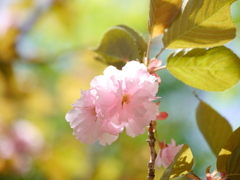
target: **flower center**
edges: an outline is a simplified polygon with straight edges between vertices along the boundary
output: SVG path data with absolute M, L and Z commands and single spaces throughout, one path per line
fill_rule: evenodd
M 91 116 L 95 116 L 96 118 L 96 113 L 97 115 L 95 108 L 96 107 L 85 107 L 88 112 Z M 97 121 L 97 118 L 94 120 Z
M 130 101 L 130 95 L 128 94 L 124 94 L 122 100 L 121 104 L 122 106 L 123 109 L 123 105 L 128 104 Z
M 91 115 L 96 116 L 96 113 L 95 108 L 90 108 L 89 111 L 91 114 Z

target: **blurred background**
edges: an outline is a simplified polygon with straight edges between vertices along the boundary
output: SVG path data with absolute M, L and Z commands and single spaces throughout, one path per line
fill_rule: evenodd
M 90 81 L 96 76 L 102 74 L 106 66 L 94 60 L 95 54 L 90 49 L 97 47 L 105 31 L 115 25 L 124 24 L 133 28 L 141 34 L 147 40 L 148 36 L 147 25 L 149 6 L 149 1 L 127 0 L 27 0 L 0 0 L 0 180 L 138 180 L 144 179 L 147 175 L 147 164 L 149 160 L 149 149 L 146 141 L 147 133 L 134 138 L 129 137 L 122 133 L 117 141 L 108 146 L 81 144 L 72 134 L 72 130 L 65 119 L 65 114 L 72 108 L 71 104 L 80 97 L 80 90 L 89 88 Z M 205 170 L 210 165 L 215 169 L 216 158 L 210 150 L 197 127 L 195 119 L 195 111 L 198 101 L 193 94 L 194 89 L 177 80 L 165 70 L 158 72 L 162 80 L 158 95 L 162 97 L 160 110 L 169 112 L 169 119 L 159 122 L 157 127 L 159 139 L 168 142 L 173 138 L 179 144 L 187 143 L 191 147 L 195 159 L 194 172 L 204 178 Z M 197 94 L 221 114 L 228 119 L 234 130 L 240 126 L 240 83 L 229 90 L 219 93 L 207 92 L 196 90 Z M 240 4 L 238 0 L 232 6 L 232 14 L 238 30 L 236 38 L 227 45 L 240 57 L 240 10 Z M 151 55 L 154 56 L 159 50 L 159 42 L 156 38 L 151 50 Z M 160 56 L 164 63 L 166 58 L 172 51 L 166 51 Z M 156 170 L 158 180 L 163 169 Z

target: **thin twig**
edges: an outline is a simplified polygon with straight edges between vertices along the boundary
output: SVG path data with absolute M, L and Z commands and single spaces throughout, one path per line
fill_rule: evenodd
M 201 100 L 198 96 L 196 92 L 196 90 L 194 90 L 193 93 L 195 97 L 199 100 Z
M 151 47 L 152 41 L 152 37 L 150 37 L 148 43 L 147 51 L 146 56 L 147 60 L 147 64 L 144 64 L 147 66 L 149 62 L 150 49 Z
M 194 177 L 195 180 L 202 180 L 191 170 L 188 172 L 191 173 Z
M 166 48 L 162 48 L 159 52 L 155 57 L 156 60 L 160 55 L 165 49 Z
M 154 69 L 154 73 L 155 72 L 159 70 L 166 69 L 168 67 L 164 66 L 161 66 L 161 67 Z
M 153 180 L 155 176 L 155 171 L 154 167 L 155 165 L 155 161 L 157 154 L 155 148 L 155 142 L 156 140 L 154 136 L 154 128 L 152 122 L 153 121 L 151 121 L 148 127 L 148 138 L 150 138 L 146 141 L 149 143 L 150 151 L 150 159 L 148 165 L 148 175 L 147 179 L 149 180 Z

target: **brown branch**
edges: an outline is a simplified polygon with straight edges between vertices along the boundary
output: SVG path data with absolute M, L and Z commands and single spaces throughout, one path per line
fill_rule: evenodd
M 148 165 L 148 175 L 147 179 L 149 180 L 153 180 L 155 176 L 155 171 L 154 167 L 155 165 L 155 161 L 157 154 L 155 148 L 155 144 L 156 138 L 155 140 L 154 133 L 155 129 L 153 125 L 153 121 L 151 121 L 148 127 L 148 137 L 147 142 L 149 143 L 150 151 L 150 159 Z
M 151 36 L 148 42 L 147 51 L 146 58 L 147 60 L 147 64 L 144 64 L 147 66 L 149 62 L 150 49 L 152 44 L 152 39 Z
M 159 59 L 158 58 L 165 49 L 166 48 L 162 48 L 159 52 L 155 57 L 155 59 Z

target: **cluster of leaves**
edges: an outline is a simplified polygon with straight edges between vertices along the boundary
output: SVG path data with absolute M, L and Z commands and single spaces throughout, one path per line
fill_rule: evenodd
M 236 30 L 230 14 L 230 6 L 235 0 L 218 1 L 202 0 L 197 1 L 189 0 L 184 8 L 181 0 L 170 1 L 156 0 L 152 0 L 150 4 L 150 11 L 149 22 L 150 44 L 152 39 L 158 35 L 162 34 L 164 46 L 161 52 L 165 49 L 178 49 L 170 55 L 167 60 L 167 68 L 170 73 L 178 79 L 188 85 L 198 89 L 209 91 L 223 91 L 230 88 L 238 82 L 240 78 L 240 62 L 238 57 L 229 49 L 223 45 L 232 40 L 235 36 Z M 131 28 L 123 25 L 119 25 L 112 28 L 106 32 L 98 48 L 95 50 L 99 55 L 97 59 L 109 65 L 113 65 L 119 68 L 121 68 L 126 60 L 138 60 L 142 62 L 144 57 L 148 54 L 147 44 L 141 36 Z
M 149 22 L 148 26 L 150 37 L 148 45 L 140 35 L 132 29 L 123 25 L 115 26 L 106 32 L 99 46 L 95 51 L 99 55 L 97 59 L 109 65 L 113 65 L 120 69 L 127 60 L 138 60 L 145 63 L 149 62 L 149 53 L 152 39 L 161 34 L 164 46 L 156 56 L 156 58 L 166 49 L 175 49 L 177 50 L 168 56 L 166 68 L 172 75 L 189 86 L 202 90 L 209 91 L 223 91 L 232 87 L 240 80 L 240 58 L 224 45 L 235 37 L 236 29 L 230 13 L 230 6 L 236 0 L 226 0 L 222 1 L 216 0 L 151 0 L 150 5 Z M 217 157 L 217 170 L 225 174 L 230 180 L 240 179 L 240 127 L 232 133 L 232 129 L 227 120 L 220 115 L 206 103 L 199 99 L 200 102 L 196 113 L 197 123 L 200 130 L 214 153 Z M 189 147 L 185 144 L 175 158 L 172 164 L 165 171 L 161 179 L 163 180 L 188 174 L 192 172 L 193 160 L 193 156 Z
M 203 101 L 199 99 L 199 104 L 197 108 L 196 115 L 197 123 L 199 128 L 213 152 L 217 157 L 217 161 L 216 165 L 217 167 L 217 171 L 222 173 L 226 177 L 232 180 L 236 180 L 240 178 L 240 171 L 239 167 L 240 157 L 240 127 L 234 131 L 233 131 L 231 126 L 225 118 L 223 117 L 211 107 Z M 192 171 L 194 160 L 192 152 L 188 145 L 184 143 L 184 145 L 179 152 L 175 157 L 172 163 L 164 172 L 160 180 L 168 180 L 168 179 L 185 175 L 190 178 L 199 179 Z M 209 169 L 210 167 L 206 168 Z

